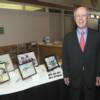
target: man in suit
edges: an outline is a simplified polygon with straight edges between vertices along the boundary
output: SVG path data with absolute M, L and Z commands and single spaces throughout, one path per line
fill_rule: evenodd
M 69 33 L 64 36 L 63 47 L 62 65 L 63 72 L 64 76 L 64 81 L 67 86 L 70 86 L 70 100 L 80 100 L 81 93 L 85 94 L 84 95 L 84 100 L 96 100 L 94 99 L 95 95 L 95 85 L 100 86 L 100 33 L 98 33 L 98 32 L 88 28 L 87 26 L 89 15 L 89 10 L 88 8 L 84 6 L 80 6 L 74 10 L 74 19 L 77 26 L 77 28 L 73 31 Z

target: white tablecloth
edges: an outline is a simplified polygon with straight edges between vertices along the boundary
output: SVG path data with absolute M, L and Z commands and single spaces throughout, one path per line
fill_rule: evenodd
M 6 82 L 2 84 L 0 84 L 0 95 L 4 95 L 20 91 L 31 88 L 32 87 L 37 86 L 39 85 L 48 83 L 54 81 L 58 80 L 63 78 L 63 75 L 61 67 L 59 67 L 49 72 L 46 71 L 45 66 L 46 65 L 38 65 L 40 66 L 36 67 L 37 74 L 34 75 L 29 78 L 28 78 L 24 80 L 22 80 L 22 79 L 17 68 L 15 71 L 9 72 L 10 77 L 10 81 Z

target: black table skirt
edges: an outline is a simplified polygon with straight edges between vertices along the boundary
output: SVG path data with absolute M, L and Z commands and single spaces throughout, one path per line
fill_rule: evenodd
M 69 100 L 69 96 L 68 92 L 69 94 L 68 90 L 69 92 L 69 87 L 65 86 L 63 80 L 64 79 L 53 82 L 45 84 L 31 88 L 23 91 L 10 94 L 6 95 L 4 95 L 0 96 L 0 100 Z M 100 100 L 100 88 L 96 88 L 96 100 Z

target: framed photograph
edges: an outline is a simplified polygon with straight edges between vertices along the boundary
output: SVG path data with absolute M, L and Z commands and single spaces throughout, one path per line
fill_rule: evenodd
M 34 52 L 30 52 L 28 53 L 20 54 L 16 57 L 18 57 L 18 61 L 20 65 L 23 64 L 30 63 L 28 62 L 33 62 L 33 66 L 38 66 L 38 63 Z
M 33 62 L 29 62 L 21 65 L 19 65 L 19 70 L 23 80 L 35 74 L 36 74 L 36 70 L 33 64 Z
M 44 60 L 47 70 L 48 71 L 50 71 L 58 67 L 59 67 L 59 65 L 57 61 L 56 56 L 48 56 L 50 57 L 45 57 Z
M 0 55 L 0 63 L 5 63 L 6 65 L 7 71 L 11 71 L 15 69 L 14 68 L 11 58 L 9 54 L 2 54 L 4 55 Z
M 10 80 L 9 74 L 7 70 L 6 65 L 5 63 L 0 63 L 0 84 Z

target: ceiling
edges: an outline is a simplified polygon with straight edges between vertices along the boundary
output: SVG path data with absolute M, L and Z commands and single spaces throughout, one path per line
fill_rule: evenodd
M 49 4 L 52 3 L 52 4 L 56 4 L 56 6 L 59 5 L 61 7 L 63 6 L 63 7 L 73 7 L 73 5 L 85 5 L 93 9 L 96 9 L 96 10 L 100 11 L 100 0 L 11 0 L 11 1 L 19 1 L 19 2 L 29 2 L 29 3 L 32 3 L 32 2 L 35 3 L 38 2 L 39 5 L 39 2 L 42 2 L 42 5 L 44 3 L 45 6 L 47 4 L 49 3 Z M 9 2 L 10 0 L 0 0 L 0 2 Z M 55 5 L 52 5 L 55 6 Z M 41 3 L 40 3 L 41 4 Z
M 39 0 L 37 1 L 42 1 L 47 2 L 59 4 L 67 6 L 69 6 L 73 7 L 73 5 L 85 5 L 93 9 L 99 10 L 100 12 L 100 0 Z

